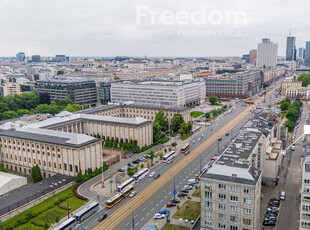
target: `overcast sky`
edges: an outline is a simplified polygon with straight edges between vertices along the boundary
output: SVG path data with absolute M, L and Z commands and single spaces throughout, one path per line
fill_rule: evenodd
M 120 55 L 137 56 L 224 56 L 241 55 L 256 47 L 263 37 L 268 37 L 279 44 L 279 55 L 283 56 L 285 52 L 286 38 L 290 30 L 297 40 L 297 48 L 305 46 L 305 41 L 310 41 L 310 0 L 304 0 L 151 0 L 12 0 L 0 0 L 0 56 L 15 56 L 16 52 L 23 51 L 28 56 L 36 54 L 43 56 L 53 56 L 57 54 L 64 54 L 70 56 L 115 56 Z

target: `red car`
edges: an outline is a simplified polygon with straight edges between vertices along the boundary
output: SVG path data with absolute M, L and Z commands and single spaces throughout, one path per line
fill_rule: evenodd
M 172 207 L 176 206 L 176 204 L 171 202 L 168 202 L 166 206 L 167 207 Z

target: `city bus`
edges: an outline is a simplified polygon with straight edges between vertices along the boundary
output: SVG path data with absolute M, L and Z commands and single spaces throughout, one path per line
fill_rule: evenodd
M 127 187 L 131 185 L 134 185 L 135 184 L 135 180 L 134 178 L 130 178 L 121 184 L 117 186 L 117 192 L 121 192 Z
M 82 222 L 89 217 L 99 210 L 99 203 L 97 202 L 92 202 L 91 204 L 86 207 L 82 210 L 75 214 L 74 216 L 77 223 L 81 223 Z
M 149 169 L 147 168 L 145 168 L 141 170 L 140 171 L 133 175 L 133 177 L 135 180 L 135 182 L 137 182 L 141 180 L 149 174 Z
M 190 146 L 190 144 L 188 143 L 186 143 L 185 146 L 184 145 L 181 149 L 181 153 L 184 153 L 189 150 Z
M 76 225 L 76 221 L 75 218 L 70 218 L 52 230 L 69 230 L 74 229 Z
M 118 204 L 123 198 L 123 195 L 120 193 L 118 193 L 112 197 L 106 202 L 106 206 L 107 208 L 111 208 L 115 206 L 114 205 Z
M 130 186 L 125 188 L 123 192 L 122 193 L 123 198 L 126 198 L 133 190 L 134 192 L 134 186 L 132 185 Z
M 175 151 L 170 151 L 169 153 L 164 156 L 163 157 L 163 162 L 166 162 L 173 158 L 175 155 Z

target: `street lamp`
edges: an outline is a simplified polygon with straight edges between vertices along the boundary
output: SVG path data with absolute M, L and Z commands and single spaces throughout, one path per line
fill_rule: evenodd
M 134 225 L 135 227 L 134 222 L 134 210 L 132 210 L 132 230 L 134 230 Z M 130 206 L 128 209 L 131 210 Z

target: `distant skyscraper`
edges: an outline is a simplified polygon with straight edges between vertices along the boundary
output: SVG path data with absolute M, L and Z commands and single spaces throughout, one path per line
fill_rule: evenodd
M 16 60 L 19 61 L 24 61 L 25 59 L 25 53 L 24 52 L 20 52 L 16 54 Z
M 300 58 L 304 58 L 304 54 L 303 56 L 304 52 L 304 48 L 300 47 L 298 50 L 298 57 Z
M 33 55 L 32 58 L 32 62 L 40 62 L 41 61 L 40 56 L 41 55 Z
M 306 42 L 305 57 L 305 62 L 304 62 L 306 66 L 310 66 L 310 41 L 308 41 Z
M 257 56 L 257 60 L 256 62 L 258 67 L 273 67 L 277 65 L 278 51 L 278 44 L 276 43 L 271 42 L 269 38 L 264 38 L 263 40 L 262 38 L 262 43 L 258 43 Z
M 286 52 L 286 61 L 291 61 L 296 60 L 295 57 L 295 48 L 296 38 L 291 36 L 289 36 L 288 38 L 287 36 Z
M 254 60 L 258 59 L 257 58 L 257 50 L 255 49 L 251 50 L 250 49 L 249 56 L 249 62 L 250 64 L 254 64 Z
M 55 62 L 62 62 L 69 61 L 69 57 L 67 57 L 64 55 L 56 55 L 54 59 Z

